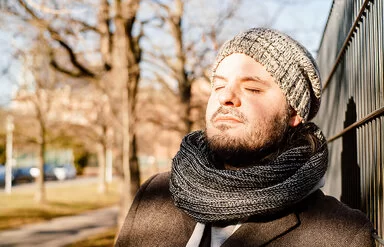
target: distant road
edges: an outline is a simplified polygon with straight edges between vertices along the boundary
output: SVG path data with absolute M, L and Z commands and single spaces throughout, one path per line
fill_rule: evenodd
M 58 187 L 63 186 L 79 184 L 84 184 L 97 183 L 98 179 L 98 177 L 76 177 L 78 178 L 68 180 L 60 181 L 56 180 L 50 181 L 45 181 L 46 188 Z M 13 186 L 12 187 L 12 191 L 28 190 L 33 189 L 34 189 L 36 185 L 35 181 L 31 183 L 27 183 L 17 184 Z M 0 187 L 0 193 L 5 193 L 4 187 Z

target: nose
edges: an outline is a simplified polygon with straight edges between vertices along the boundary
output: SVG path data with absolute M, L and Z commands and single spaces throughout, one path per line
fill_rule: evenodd
M 241 104 L 240 97 L 239 99 L 238 95 L 234 89 L 234 88 L 228 86 L 222 89 L 218 96 L 218 97 L 220 104 L 224 106 L 230 106 L 239 107 Z

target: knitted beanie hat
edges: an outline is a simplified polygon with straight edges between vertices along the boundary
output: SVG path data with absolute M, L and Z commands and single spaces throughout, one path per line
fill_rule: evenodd
M 234 53 L 241 53 L 251 57 L 264 66 L 269 73 L 275 78 L 276 82 L 282 90 L 291 106 L 305 122 L 313 118 L 316 114 L 320 106 L 321 90 L 322 89 L 319 71 L 316 62 L 309 52 L 301 45 L 296 41 L 287 35 L 272 29 L 262 28 L 253 28 L 237 35 L 232 39 L 226 42 L 219 51 L 212 69 L 212 79 L 215 74 L 217 68 L 220 62 L 226 57 Z

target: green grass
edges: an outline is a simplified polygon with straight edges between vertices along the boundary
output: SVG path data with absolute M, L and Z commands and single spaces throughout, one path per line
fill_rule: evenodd
M 85 239 L 71 244 L 66 246 L 67 247 L 112 247 L 114 244 L 114 240 L 117 230 L 117 228 L 112 228 L 102 233 L 91 236 Z
M 81 213 L 90 210 L 109 206 L 117 204 L 119 199 L 119 195 L 116 181 L 109 186 L 108 192 L 106 195 L 102 195 L 97 192 L 97 182 L 89 184 L 64 185 L 60 187 L 50 188 L 46 188 L 46 195 L 47 201 L 43 204 L 39 204 L 34 201 L 34 187 L 23 190 L 14 191 L 10 194 L 0 193 L 0 230 L 14 228 L 29 223 L 35 223 L 51 219 L 57 217 L 72 215 Z

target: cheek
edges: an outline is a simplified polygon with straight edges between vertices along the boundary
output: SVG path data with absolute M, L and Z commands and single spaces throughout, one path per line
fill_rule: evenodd
M 215 100 L 215 96 L 213 96 L 211 95 L 208 101 L 206 109 L 206 122 L 209 123 L 210 119 L 214 113 L 217 109 L 218 108 L 218 104 L 215 102 L 218 100 Z
M 270 92 L 263 97 L 257 99 L 254 105 L 263 113 L 268 115 L 270 114 L 272 115 L 278 113 L 284 109 L 286 108 L 286 102 L 285 97 L 282 93 L 276 92 Z
M 246 107 L 244 104 L 243 112 L 247 117 L 250 123 L 254 123 L 258 125 L 265 123 L 269 123 L 275 116 L 280 114 L 284 108 L 285 107 L 285 103 L 284 102 L 264 100 L 257 100 L 257 102 L 251 102 L 253 103 L 247 105 Z

